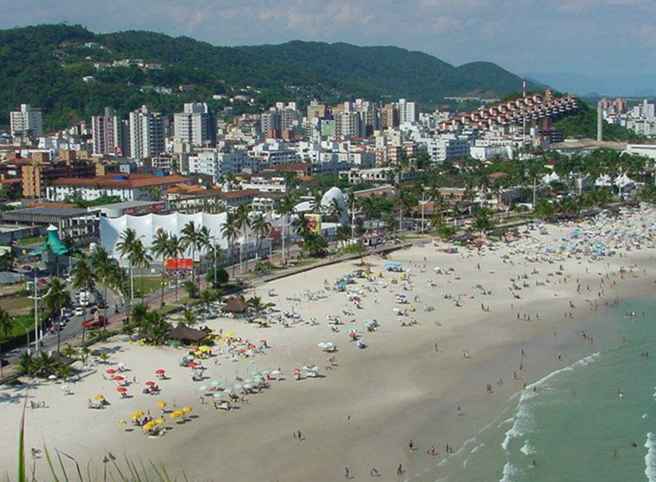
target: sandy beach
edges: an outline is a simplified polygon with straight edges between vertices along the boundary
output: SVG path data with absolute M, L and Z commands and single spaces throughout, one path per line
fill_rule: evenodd
M 211 358 L 202 361 L 207 380 L 192 382 L 191 369 L 178 365 L 185 349 L 143 346 L 119 336 L 99 346 L 111 354 L 106 364 L 91 358 L 88 372 L 65 393 L 60 382 L 40 382 L 27 388 L 0 389 L 0 425 L 5 435 L 0 440 L 0 473 L 14 476 L 17 452 L 17 432 L 23 401 L 46 402 L 47 408 L 27 409 L 27 447 L 58 449 L 101 472 L 106 453 L 164 464 L 172 477 L 184 473 L 193 481 L 273 482 L 332 481 L 351 477 L 385 481 L 418 480 L 440 473 L 440 462 L 447 456 L 446 445 L 456 451 L 495 417 L 501 406 L 530 382 L 596 351 L 599 343 L 616 335 L 610 330 L 597 330 L 590 318 L 614 300 L 654 292 L 656 245 L 656 211 L 651 209 L 625 213 L 621 219 L 600 219 L 579 224 L 537 227 L 511 243 L 496 243 L 479 251 L 459 248 L 457 252 L 445 252 L 447 244 L 431 241 L 391 254 L 388 259 L 399 262 L 405 273 L 385 272 L 383 258 L 369 257 L 369 277 L 357 278 L 342 291 L 335 290 L 336 281 L 358 269 L 357 262 L 341 263 L 271 282 L 248 293 L 274 304 L 281 322 L 266 328 L 225 317 L 207 320 L 208 328 L 270 346 L 251 356 L 234 358 L 221 343 Z M 201 387 L 216 379 L 230 384 L 257 371 L 280 369 L 285 380 L 274 380 L 260 393 L 249 396 L 229 413 L 201 400 Z M 192 406 L 192 414 L 185 423 L 176 423 L 165 415 L 169 429 L 162 437 L 147 437 L 139 427 L 128 432 L 121 423 L 137 408 L 159 416 L 158 400 L 172 408 Z M 120 363 L 126 364 L 129 398 L 121 399 L 105 370 Z M 157 381 L 162 391 L 157 396 L 140 393 L 146 380 L 155 380 L 156 369 L 165 368 L 168 379 Z M 88 399 L 103 393 L 111 405 L 99 411 L 87 408 Z M 294 380 L 293 369 L 316 366 L 321 376 Z M 47 474 L 45 459 L 36 457 L 37 476 Z M 326 353 L 317 346 L 324 341 L 336 344 L 336 353 Z M 349 334 L 354 329 L 367 348 L 358 348 Z M 364 323 L 375 319 L 379 326 L 370 333 Z M 333 325 L 328 318 L 338 317 L 341 324 Z

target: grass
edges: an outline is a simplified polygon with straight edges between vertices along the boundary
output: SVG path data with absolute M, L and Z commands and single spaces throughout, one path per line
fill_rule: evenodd
M 16 244 L 19 246 L 24 246 L 22 247 L 29 246 L 39 244 L 41 244 L 45 242 L 45 238 L 42 236 L 34 236 L 32 237 L 28 237 L 17 240 Z
M 162 278 L 161 275 L 156 275 L 152 276 L 135 276 L 134 281 L 135 293 L 135 297 L 146 296 L 160 289 L 161 287 Z
M 8 339 L 25 335 L 25 333 L 34 327 L 34 318 L 33 314 L 27 314 L 23 315 L 15 316 L 14 319 L 15 323 L 11 332 L 10 333 L 8 338 L 4 338 L 3 336 L 0 336 L 0 342 L 3 342 Z
M 25 314 L 32 310 L 34 306 L 34 301 L 24 296 L 12 296 L 8 297 L 3 297 L 0 301 L 4 310 L 7 311 L 11 315 L 18 315 Z

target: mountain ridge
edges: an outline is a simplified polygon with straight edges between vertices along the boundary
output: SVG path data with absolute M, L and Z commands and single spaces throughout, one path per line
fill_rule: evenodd
M 243 94 L 255 100 L 251 105 L 233 105 L 236 113 L 262 110 L 275 101 L 294 100 L 303 104 L 314 98 L 332 102 L 358 97 L 381 101 L 403 98 L 415 100 L 424 106 L 436 106 L 447 96 L 466 96 L 501 97 L 521 89 L 521 78 L 491 62 L 481 61 L 454 66 L 427 53 L 390 46 L 358 46 L 342 42 L 331 43 L 295 40 L 280 44 L 228 47 L 215 45 L 186 36 L 175 37 L 161 33 L 138 30 L 97 34 L 79 25 L 61 25 L 51 24 L 0 30 L 0 84 L 6 87 L 0 91 L 0 119 L 7 119 L 8 113 L 22 103 L 29 103 L 44 109 L 47 127 L 62 128 L 72 122 L 100 112 L 104 106 L 113 106 L 123 113 L 145 103 L 165 112 L 179 110 L 184 102 L 209 100 L 213 108 L 225 108 L 225 101 L 210 101 L 213 94 Z M 163 65 L 161 70 L 149 70 L 133 66 L 109 67 L 112 61 L 129 58 Z M 178 91 L 181 85 L 188 86 L 187 92 Z M 103 64 L 102 69 L 95 68 L 93 64 Z M 89 42 L 99 47 L 84 47 Z

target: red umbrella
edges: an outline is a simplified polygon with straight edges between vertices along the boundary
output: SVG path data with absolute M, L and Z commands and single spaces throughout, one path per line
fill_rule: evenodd
M 152 386 L 156 385 L 156 382 L 152 381 L 146 381 L 145 384 L 147 386 Z
M 114 375 L 112 378 L 112 380 L 119 382 L 124 381 L 125 379 L 125 377 L 121 375 Z
M 162 375 L 166 373 L 166 370 L 162 368 L 158 368 L 160 369 L 155 370 L 155 374 L 160 375 Z
M 128 389 L 127 388 L 122 386 L 117 386 L 119 387 L 116 387 L 117 392 L 123 394 L 127 393 Z
M 110 367 L 106 369 L 106 373 L 111 375 L 112 374 L 116 373 L 117 370 L 115 368 L 111 367 Z

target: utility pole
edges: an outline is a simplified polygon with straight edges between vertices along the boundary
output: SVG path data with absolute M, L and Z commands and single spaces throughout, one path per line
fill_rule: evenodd
M 536 208 L 536 195 L 537 187 L 536 178 L 534 175 L 533 184 L 533 198 L 532 202 L 533 206 L 533 210 L 537 209 Z
M 352 206 L 351 213 L 351 235 L 352 241 L 355 241 L 355 197 L 353 196 Z
M 39 348 L 40 341 L 38 321 L 38 281 L 37 272 L 38 271 L 34 270 L 34 314 L 35 336 L 35 352 L 38 352 Z

